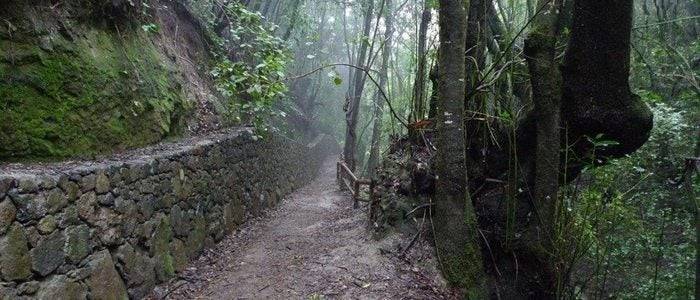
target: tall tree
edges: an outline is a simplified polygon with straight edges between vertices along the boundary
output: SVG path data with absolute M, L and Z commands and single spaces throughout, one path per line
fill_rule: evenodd
M 530 242 L 533 246 L 531 251 L 535 251 L 545 271 L 540 273 L 546 275 L 542 278 L 543 288 L 543 297 L 553 298 L 557 292 L 554 264 L 556 261 L 552 255 L 556 250 L 554 246 L 556 214 L 559 202 L 560 137 L 561 74 L 555 59 L 555 50 L 557 34 L 555 27 L 558 14 L 557 9 L 559 0 L 538 0 L 537 5 L 538 14 L 534 17 L 533 26 L 525 42 L 525 53 L 529 68 L 532 87 L 536 125 L 536 147 L 534 163 L 534 170 L 533 201 L 538 222 L 534 223 L 531 231 Z
M 351 170 L 355 171 L 357 162 L 356 158 L 357 140 L 357 125 L 359 114 L 362 93 L 364 88 L 366 73 L 362 71 L 355 71 L 351 84 L 351 93 L 348 97 L 346 107 L 346 122 L 347 126 L 346 131 L 343 155 L 345 162 Z M 360 44 L 357 55 L 357 63 L 359 67 L 365 69 L 370 67 L 366 65 L 369 48 L 370 33 L 374 8 L 374 0 L 365 0 L 365 6 L 362 36 L 360 38 Z
M 436 133 L 436 172 L 437 180 L 436 185 L 434 218 L 436 246 L 441 268 L 447 280 L 456 285 L 465 289 L 470 299 L 483 299 L 486 295 L 482 256 L 477 236 L 477 225 L 476 216 L 468 188 L 468 181 L 466 169 L 464 124 L 463 123 L 466 73 L 465 64 L 466 26 L 467 8 L 464 0 L 440 0 L 439 22 L 440 45 L 438 67 L 438 81 L 439 97 Z
M 413 105 L 411 117 L 414 122 L 425 118 L 426 86 L 427 58 L 427 33 L 431 18 L 431 10 L 429 1 L 424 1 L 418 37 L 417 61 L 416 76 L 414 82 L 413 97 L 412 98 Z
M 379 90 L 376 91 L 374 99 L 374 120 L 370 148 L 370 156 L 368 160 L 368 169 L 370 176 L 374 177 L 376 170 L 377 164 L 380 158 L 380 146 L 383 121 L 384 100 Z M 385 0 L 386 9 L 385 22 L 384 43 L 382 47 L 382 58 L 380 70 L 379 89 L 387 90 L 388 80 L 388 65 L 391 54 L 393 35 L 393 0 Z

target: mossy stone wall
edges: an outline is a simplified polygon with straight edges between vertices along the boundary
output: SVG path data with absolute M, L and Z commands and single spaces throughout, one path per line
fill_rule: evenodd
M 212 245 L 250 218 L 277 204 L 284 196 L 313 179 L 321 163 L 331 154 L 339 153 L 339 146 L 334 139 L 324 135 L 307 145 L 279 136 L 257 139 L 246 130 L 237 130 L 172 144 L 162 145 L 124 156 L 101 161 L 40 165 L 9 164 L 0 167 L 0 299 L 40 298 L 69 299 L 104 299 L 143 298 L 158 284 L 171 279 L 205 248 Z

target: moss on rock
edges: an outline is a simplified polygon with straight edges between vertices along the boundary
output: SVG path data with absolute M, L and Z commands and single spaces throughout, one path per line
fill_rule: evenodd
M 0 34 L 0 115 L 0 160 L 13 160 L 33 158 L 84 156 L 147 145 L 182 132 L 185 117 L 193 106 L 185 97 L 175 68 L 160 50 L 149 33 L 129 25 L 113 26 L 75 23 L 68 33 L 59 33 L 62 25 L 41 24 L 42 30 L 35 24 L 20 22 L 12 34 Z M 32 10 L 26 10 L 23 16 L 37 18 Z

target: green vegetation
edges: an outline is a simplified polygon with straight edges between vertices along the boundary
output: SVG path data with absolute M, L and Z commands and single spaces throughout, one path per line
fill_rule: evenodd
M 223 32 L 215 38 L 220 51 L 214 55 L 217 61 L 211 73 L 216 81 L 216 86 L 220 93 L 229 99 L 225 116 L 230 124 L 236 124 L 241 122 L 252 123 L 259 132 L 264 132 L 268 130 L 268 119 L 277 112 L 272 106 L 287 90 L 286 84 L 280 80 L 284 77 L 285 66 L 290 60 L 289 54 L 283 41 L 272 33 L 274 29 L 263 23 L 262 14 L 249 11 L 240 3 L 234 2 L 228 4 L 223 10 L 223 14 L 231 21 Z M 209 26 L 216 27 L 216 23 L 212 22 Z M 224 55 L 233 51 L 235 55 Z

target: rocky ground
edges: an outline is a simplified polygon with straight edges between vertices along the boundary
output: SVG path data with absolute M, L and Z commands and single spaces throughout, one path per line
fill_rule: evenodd
M 366 228 L 366 209 L 352 209 L 352 201 L 347 193 L 339 191 L 335 181 L 335 170 L 333 161 L 328 161 L 315 181 L 286 198 L 280 205 L 262 217 L 247 223 L 187 267 L 185 271 L 167 284 L 157 287 L 149 298 L 154 299 L 311 299 L 332 298 L 355 299 L 452 299 L 457 297 L 455 292 L 444 287 L 444 283 L 438 272 L 432 250 L 426 242 L 420 240 L 402 257 L 403 250 L 413 237 L 397 233 L 391 234 L 378 241 L 371 238 Z

